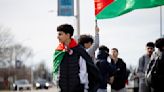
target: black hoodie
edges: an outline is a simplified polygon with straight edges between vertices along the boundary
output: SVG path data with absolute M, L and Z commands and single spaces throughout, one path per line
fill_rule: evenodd
M 102 50 L 101 49 L 98 53 L 97 57 L 97 61 L 96 65 L 97 65 L 100 71 L 101 75 L 102 79 L 101 77 L 101 82 L 99 88 L 102 89 L 107 89 L 107 82 L 109 78 L 113 75 L 113 70 L 110 63 L 107 61 L 107 59 L 109 55 L 109 54 Z

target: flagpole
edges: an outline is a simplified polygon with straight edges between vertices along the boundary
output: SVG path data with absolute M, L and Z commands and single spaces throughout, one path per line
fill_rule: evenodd
M 96 18 L 95 23 L 95 27 L 98 27 L 97 20 Z
M 162 24 L 162 6 L 160 6 L 160 37 L 163 37 L 162 33 L 163 29 Z

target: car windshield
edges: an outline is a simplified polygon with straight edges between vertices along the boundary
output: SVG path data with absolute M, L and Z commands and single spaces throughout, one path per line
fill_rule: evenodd
M 47 81 L 43 79 L 38 79 L 37 82 L 44 83 Z
M 14 83 L 19 84 L 29 84 L 28 80 L 18 80 Z

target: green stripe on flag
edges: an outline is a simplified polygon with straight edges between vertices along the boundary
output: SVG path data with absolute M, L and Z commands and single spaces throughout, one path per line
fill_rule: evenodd
M 164 5 L 164 0 L 116 0 L 104 8 L 101 12 L 96 15 L 96 18 L 99 19 L 113 18 L 129 12 L 136 9 L 150 8 L 159 6 Z
M 60 64 L 64 56 L 65 52 L 63 51 L 58 51 L 56 50 L 53 56 L 53 78 L 56 80 L 58 76 L 58 72 Z

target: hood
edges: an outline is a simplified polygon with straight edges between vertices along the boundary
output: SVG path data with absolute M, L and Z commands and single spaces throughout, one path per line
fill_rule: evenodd
M 99 51 L 97 55 L 97 59 L 108 59 L 106 58 L 110 55 L 109 54 L 102 50 L 100 51 Z

